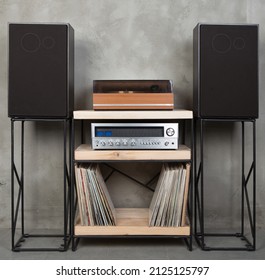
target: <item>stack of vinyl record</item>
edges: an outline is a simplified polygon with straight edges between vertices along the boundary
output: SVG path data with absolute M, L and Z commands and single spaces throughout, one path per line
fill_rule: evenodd
M 189 184 L 190 164 L 167 164 L 167 163 L 162 166 L 162 168 L 159 179 L 156 187 L 155 192 L 150 205 L 149 222 L 149 226 L 159 226 L 174 227 L 183 226 L 186 224 L 187 204 Z
M 115 225 L 115 210 L 105 183 L 103 178 L 98 164 L 92 164 L 88 165 L 82 164 L 78 166 L 75 166 L 76 186 L 80 218 L 81 225 L 88 226 L 104 226 Z

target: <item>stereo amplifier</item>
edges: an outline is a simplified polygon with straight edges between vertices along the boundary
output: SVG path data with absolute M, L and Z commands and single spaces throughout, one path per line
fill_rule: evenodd
M 142 149 L 146 150 L 161 149 L 178 149 L 178 123 L 92 123 L 91 126 L 92 145 L 92 149 Z

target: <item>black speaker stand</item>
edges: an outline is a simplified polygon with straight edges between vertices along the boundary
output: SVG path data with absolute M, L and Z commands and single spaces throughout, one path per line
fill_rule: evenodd
M 69 223 L 70 209 L 70 190 L 71 174 L 67 171 L 70 170 L 71 160 L 70 154 L 71 140 L 70 134 L 71 132 L 71 119 L 37 119 L 15 118 L 11 118 L 11 209 L 12 231 L 11 244 L 12 242 L 12 251 L 16 252 L 25 251 L 65 251 L 68 249 L 70 241 L 70 227 Z M 25 130 L 24 123 L 28 121 L 37 122 L 59 122 L 63 124 L 63 172 L 64 176 L 62 193 L 63 197 L 63 230 L 61 234 L 34 234 L 26 233 L 25 224 L 25 197 L 24 170 L 25 172 L 24 163 L 24 147 L 25 139 L 24 135 Z M 28 247 L 25 244 L 32 238 L 53 238 L 59 239 L 58 241 L 59 245 L 55 247 L 51 246 L 32 247 Z M 19 172 L 15 162 L 15 154 L 18 154 Z M 18 122 L 21 124 L 21 128 L 15 129 L 15 123 Z M 19 130 L 20 137 L 15 137 L 15 130 Z M 20 145 L 20 154 L 15 151 L 19 150 Z M 15 141 L 20 143 L 16 146 Z M 18 220 L 20 220 L 19 225 L 17 225 Z
M 215 250 L 254 251 L 256 248 L 256 119 L 206 119 L 200 118 L 195 120 L 194 158 L 195 178 L 195 223 L 194 227 L 195 239 L 202 250 Z M 212 232 L 206 232 L 205 227 L 205 189 L 204 185 L 205 183 L 204 176 L 206 171 L 205 168 L 204 141 L 205 127 L 208 122 L 220 122 L 234 122 L 241 123 L 241 157 L 242 161 L 241 172 L 241 200 L 240 227 L 238 231 L 234 233 Z M 252 126 L 252 144 L 250 152 L 252 156 L 250 167 L 247 173 L 245 173 L 246 164 L 245 155 L 246 144 L 245 137 L 245 123 L 249 122 Z M 222 238 L 238 238 L 243 242 L 243 246 L 222 246 L 209 246 L 205 243 L 209 237 L 215 238 L 219 238 L 218 244 L 222 243 Z M 250 179 L 252 176 L 252 185 Z

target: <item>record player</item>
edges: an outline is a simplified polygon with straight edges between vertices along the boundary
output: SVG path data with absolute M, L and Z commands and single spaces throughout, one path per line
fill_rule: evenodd
M 174 110 L 174 102 L 172 81 L 168 80 L 93 80 L 93 109 L 96 110 Z

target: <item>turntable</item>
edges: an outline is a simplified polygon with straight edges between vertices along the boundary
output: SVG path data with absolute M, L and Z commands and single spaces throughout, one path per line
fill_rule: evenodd
M 96 110 L 173 110 L 174 108 L 173 86 L 171 80 L 93 80 L 93 109 Z

